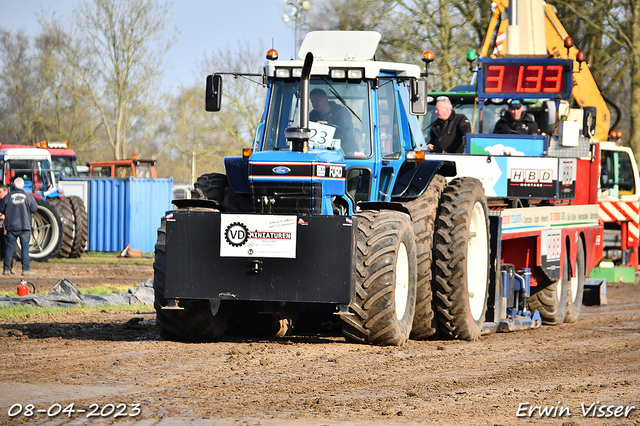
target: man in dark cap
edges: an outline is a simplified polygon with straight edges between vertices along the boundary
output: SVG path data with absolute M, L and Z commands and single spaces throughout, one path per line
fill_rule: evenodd
M 493 133 L 510 134 L 521 134 L 523 135 L 538 134 L 538 127 L 532 115 L 524 112 L 523 103 L 518 99 L 512 99 L 508 101 L 508 110 L 495 125 Z

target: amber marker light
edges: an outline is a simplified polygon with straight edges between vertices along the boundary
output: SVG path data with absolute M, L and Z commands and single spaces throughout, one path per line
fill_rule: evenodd
M 432 51 L 425 51 L 422 55 L 422 61 L 428 64 L 429 63 L 431 63 L 434 59 L 434 55 Z
M 425 152 L 423 151 L 407 151 L 406 153 L 406 157 L 407 161 L 419 163 L 424 161 L 425 159 Z
M 574 46 L 574 45 L 572 37 L 569 36 L 564 39 L 564 47 L 568 49 Z
M 275 49 L 271 48 L 273 49 L 269 49 L 266 55 L 266 58 L 269 60 L 274 61 L 278 59 L 278 53 Z
M 242 154 L 243 160 L 248 160 L 252 153 L 252 149 L 250 148 L 245 148 L 242 150 Z

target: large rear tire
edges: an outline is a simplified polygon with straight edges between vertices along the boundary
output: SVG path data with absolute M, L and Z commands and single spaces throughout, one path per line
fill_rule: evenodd
M 565 321 L 567 310 L 569 289 L 567 288 L 570 277 L 570 271 L 568 251 L 565 246 L 565 251 L 562 275 L 561 279 L 552 283 L 545 287 L 536 290 L 528 300 L 529 309 L 533 312 L 538 311 L 542 319 L 542 323 L 546 325 L 560 325 Z
M 83 200 L 77 196 L 69 196 L 68 199 L 72 207 L 74 219 L 74 235 L 72 248 L 69 257 L 76 258 L 80 257 L 84 252 L 86 248 L 88 239 L 88 221 L 87 212 Z
M 356 291 L 355 302 L 350 305 L 351 315 L 343 315 L 343 333 L 349 339 L 379 345 L 390 345 L 401 346 L 409 338 L 415 310 L 417 269 L 415 236 L 409 215 L 393 211 L 365 211 L 357 214 L 356 247 L 355 259 L 356 263 Z
M 487 307 L 489 268 L 489 231 L 487 205 L 483 187 L 480 181 L 474 178 L 463 177 L 455 179 L 443 190 L 436 220 L 435 264 L 436 303 L 441 335 L 445 338 L 467 340 L 475 340 L 480 337 Z
M 56 257 L 65 258 L 69 257 L 72 250 L 75 229 L 74 222 L 74 217 L 72 207 L 67 198 L 53 198 L 48 201 L 56 209 L 62 222 L 62 241 L 60 249 Z
M 576 277 L 570 277 L 569 279 L 567 303 L 567 310 L 564 322 L 569 323 L 576 322 L 579 318 L 582 304 L 586 271 L 586 261 L 585 250 L 581 240 L 578 244 L 576 267 L 577 270 Z
M 252 212 L 252 202 L 250 194 L 237 194 L 229 184 L 227 176 L 219 173 L 209 173 L 199 177 L 194 185 L 194 189 L 192 192 L 192 198 L 206 199 L 218 201 L 224 210 L 228 212 Z
M 32 215 L 32 228 L 29 253 L 32 260 L 44 262 L 57 255 L 61 247 L 63 235 L 63 225 L 57 210 L 48 202 L 39 198 L 35 198 L 38 205 L 38 211 Z
M 182 310 L 161 309 L 168 305 L 165 297 L 166 239 L 166 221 L 163 217 L 158 232 L 158 239 L 155 246 L 154 275 L 154 288 L 155 298 L 154 305 L 156 312 L 156 324 L 159 328 L 161 337 L 167 340 L 190 342 L 212 342 L 219 341 L 224 334 L 227 324 L 227 316 L 225 304 L 222 302 L 215 316 L 212 312 L 212 306 L 210 300 L 180 299 L 179 304 Z
M 216 173 L 209 173 L 199 176 L 194 184 L 194 193 L 192 197 L 193 198 L 207 199 L 222 202 L 224 197 L 224 191 L 228 184 L 228 180 L 226 174 Z
M 417 259 L 417 285 L 415 314 L 410 338 L 417 340 L 423 340 L 435 335 L 437 331 L 437 321 L 435 314 L 432 286 L 433 275 L 432 270 L 434 233 L 435 219 L 439 201 L 442 192 L 447 183 L 445 176 L 435 175 L 424 193 L 416 199 L 404 203 L 410 209 L 416 239 Z

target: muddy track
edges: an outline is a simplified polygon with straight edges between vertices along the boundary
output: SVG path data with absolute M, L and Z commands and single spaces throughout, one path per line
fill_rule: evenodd
M 93 404 L 140 404 L 141 413 L 135 420 L 171 418 L 229 420 L 229 424 L 251 423 L 288 424 L 342 421 L 382 424 L 425 424 L 484 425 L 539 424 L 539 410 L 533 407 L 547 408 L 563 417 L 547 419 L 547 424 L 569 425 L 640 424 L 640 284 L 614 284 L 608 288 L 609 306 L 584 308 L 579 322 L 517 333 L 484 336 L 475 342 L 449 341 L 408 341 L 404 347 L 380 347 L 348 343 L 339 334 L 299 335 L 278 340 L 226 338 L 221 343 L 187 344 L 162 341 L 155 326 L 155 313 L 148 311 L 124 313 L 98 311 L 0 322 L 0 424 L 42 424 L 52 419 L 41 413 L 27 420 L 24 416 L 9 418 L 6 412 L 14 404 L 35 404 L 37 408 L 74 403 L 76 408 Z M 581 412 L 600 400 L 600 405 L 635 406 L 625 417 L 596 418 Z M 103 418 L 103 422 L 125 423 L 134 418 Z M 79 421 L 82 416 L 77 413 L 72 418 Z
M 66 277 L 79 289 L 106 284 L 117 286 L 134 286 L 153 277 L 153 269 L 150 263 L 146 265 L 133 264 L 132 259 L 122 259 L 119 264 L 71 264 L 51 262 L 31 262 L 31 270 L 37 273 L 35 277 L 29 277 L 28 281 L 33 282 L 39 291 L 49 291 L 59 279 Z M 20 275 L 7 276 L 1 275 L 0 280 L 0 290 L 14 290 L 20 280 Z M 22 269 L 19 263 L 16 268 L 18 272 Z

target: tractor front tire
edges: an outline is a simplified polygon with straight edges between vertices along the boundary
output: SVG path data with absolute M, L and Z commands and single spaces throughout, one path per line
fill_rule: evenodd
M 435 219 L 439 200 L 442 192 L 447 183 L 445 176 L 435 175 L 424 193 L 416 199 L 403 203 L 410 209 L 416 239 L 417 257 L 417 285 L 415 314 L 410 338 L 417 340 L 424 340 L 434 336 L 437 331 L 437 320 L 435 315 L 432 285 L 433 276 L 432 271 L 434 233 Z
M 63 232 L 63 227 L 61 219 L 56 209 L 48 202 L 40 198 L 35 198 L 39 209 L 32 216 L 32 226 L 29 253 L 30 258 L 36 261 L 44 262 L 57 255 L 62 244 Z
M 364 211 L 355 215 L 357 224 L 355 257 L 356 267 L 356 288 L 355 302 L 350 305 L 350 314 L 343 315 L 343 333 L 347 338 L 355 341 L 380 345 L 403 345 L 410 336 L 415 310 L 417 269 L 415 236 L 409 215 L 394 211 Z
M 56 209 L 62 222 L 62 243 L 59 251 L 56 257 L 65 258 L 70 257 L 71 251 L 72 251 L 75 228 L 74 223 L 74 217 L 72 207 L 68 199 L 66 198 L 54 198 L 49 200 L 50 204 Z
M 224 334 L 227 324 L 228 315 L 225 304 L 221 304 L 216 314 L 212 314 L 212 306 L 210 300 L 180 299 L 179 304 L 181 310 L 163 309 L 167 304 L 167 300 L 164 295 L 165 291 L 166 219 L 161 218 L 161 226 L 158 230 L 158 239 L 155 246 L 154 277 L 154 288 L 155 298 L 154 305 L 156 312 L 156 324 L 159 328 L 161 337 L 165 340 L 191 342 L 212 342 L 219 341 Z
M 85 251 L 88 239 L 88 218 L 85 205 L 82 199 L 77 196 L 69 196 L 68 199 L 72 207 L 74 220 L 74 235 L 72 248 L 69 257 L 74 258 L 80 257 Z
M 480 181 L 474 178 L 464 177 L 454 179 L 443 190 L 436 220 L 435 267 L 436 304 L 441 336 L 448 339 L 476 340 L 481 336 L 487 305 L 489 269 L 490 265 L 489 246 L 489 233 L 487 204 L 483 187 Z

